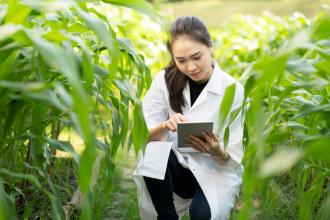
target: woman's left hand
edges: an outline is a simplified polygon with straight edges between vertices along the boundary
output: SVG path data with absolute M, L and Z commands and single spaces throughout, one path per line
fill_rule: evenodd
M 206 153 L 216 157 L 220 157 L 223 161 L 228 161 L 229 157 L 228 153 L 220 148 L 219 140 L 218 140 L 217 136 L 213 133 L 210 135 L 203 131 L 203 135 L 204 139 L 199 138 L 191 134 L 188 138 L 188 144 L 185 146 L 189 146 L 203 153 Z

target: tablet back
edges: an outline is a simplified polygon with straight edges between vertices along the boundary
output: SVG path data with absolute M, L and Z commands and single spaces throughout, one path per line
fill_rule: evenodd
M 178 147 L 180 148 L 185 147 L 184 144 L 187 143 L 187 139 L 190 134 L 194 135 L 198 137 L 203 137 L 202 133 L 203 131 L 210 134 L 213 130 L 213 122 L 181 122 L 183 123 L 178 123 L 177 136 L 178 134 Z

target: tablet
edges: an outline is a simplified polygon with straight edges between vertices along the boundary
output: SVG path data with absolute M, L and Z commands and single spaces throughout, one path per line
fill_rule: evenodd
M 213 131 L 213 122 L 210 121 L 206 122 L 181 122 L 177 124 L 177 131 L 178 145 L 178 149 L 183 152 L 200 152 L 191 147 L 185 146 L 186 145 L 188 136 L 191 135 L 191 134 L 202 138 L 203 136 L 202 132 L 205 132 L 211 134 Z

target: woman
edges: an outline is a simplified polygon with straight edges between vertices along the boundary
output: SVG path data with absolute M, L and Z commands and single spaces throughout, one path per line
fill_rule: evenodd
M 214 219 L 219 220 L 228 218 L 233 207 L 242 181 L 243 166 L 241 164 L 243 153 L 242 141 L 243 135 L 243 121 L 241 112 L 230 125 L 229 141 L 225 151 L 223 142 L 219 141 L 218 136 L 222 137 L 224 132 L 209 134 L 204 133 L 204 139 L 193 136 L 188 137 L 188 145 L 198 150 L 194 152 L 183 152 L 178 149 L 176 131 L 178 122 L 193 121 L 214 121 L 214 131 L 217 130 L 220 105 L 226 88 L 232 84 L 236 84 L 236 91 L 231 111 L 241 106 L 243 99 L 244 91 L 242 86 L 226 73 L 222 71 L 212 58 L 212 44 L 209 32 L 201 20 L 193 16 L 183 16 L 174 21 L 170 29 L 170 39 L 168 43 L 168 48 L 171 55 L 171 62 L 165 69 L 156 75 L 149 90 L 143 100 L 143 112 L 149 133 L 149 141 L 144 155 L 140 155 L 138 165 L 133 175 L 138 187 L 141 216 L 143 220 L 165 219 L 169 220 L 180 219 L 185 211 L 189 210 L 190 219 L 195 220 Z

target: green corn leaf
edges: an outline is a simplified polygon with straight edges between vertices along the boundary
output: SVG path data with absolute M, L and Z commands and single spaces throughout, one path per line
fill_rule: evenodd
M 312 37 L 316 39 L 321 39 L 330 38 L 330 32 L 329 28 L 330 24 L 330 16 L 325 16 L 315 23 L 313 27 Z
M 43 168 L 43 163 L 45 159 L 43 152 L 44 150 L 44 143 L 42 140 L 42 136 L 44 135 L 45 129 L 45 124 L 44 126 L 43 122 L 45 119 L 47 112 L 47 110 L 45 106 L 35 102 L 32 114 L 32 118 L 33 124 L 31 129 L 32 133 L 35 137 L 31 138 L 30 141 L 30 149 L 32 157 L 39 168 Z
M 65 41 L 63 40 L 67 40 L 66 36 L 63 34 L 58 30 L 52 30 L 42 35 L 43 38 L 50 41 L 54 42 L 58 42 L 59 43 Z
M 330 219 L 330 211 L 329 213 L 330 207 L 330 195 L 328 194 L 327 198 L 325 198 L 323 203 L 317 213 L 317 215 L 316 219 L 325 220 Z
M 24 210 L 23 217 L 24 219 L 28 219 L 29 215 L 30 217 L 33 211 L 33 208 L 36 204 L 38 197 L 36 196 L 37 197 L 33 197 L 32 200 L 28 201 L 26 206 Z
M 323 161 L 329 163 L 330 163 L 330 152 L 329 148 L 330 138 L 328 137 L 321 137 L 317 139 L 310 142 L 306 143 L 304 147 L 306 158 L 312 158 L 318 161 Z
M 292 119 L 294 119 L 306 116 L 307 115 L 309 115 L 313 113 L 322 113 L 329 112 L 330 110 L 330 104 L 314 105 L 306 104 L 302 106 L 302 107 L 299 111 Z
M 238 116 L 241 112 L 242 108 L 243 107 L 237 107 L 237 108 L 231 111 L 229 119 L 229 124 L 230 126 L 233 122 Z
M 88 91 L 90 93 L 92 92 L 92 88 L 94 80 L 94 75 L 93 70 L 92 59 L 86 52 L 85 54 L 84 52 L 82 61 L 83 73 L 83 79 L 84 79 L 86 83 L 85 85 L 86 91 Z
M 153 7 L 147 2 L 143 0 L 128 0 L 124 1 L 120 0 L 101 0 L 104 2 L 113 4 L 123 6 L 130 8 L 131 8 L 147 15 L 153 18 L 156 18 L 157 16 Z
M 83 19 L 88 27 L 95 32 L 101 42 L 103 42 L 107 48 L 108 48 L 111 59 L 110 70 L 112 74 L 116 73 L 119 60 L 119 49 L 118 44 L 115 33 L 109 24 L 107 26 L 105 23 L 98 19 L 90 15 L 77 6 L 76 5 L 76 9 L 79 14 Z
M 21 26 L 12 24 L 4 24 L 6 25 L 1 25 L 0 28 L 0 33 L 1 33 L 0 37 L 0 41 L 7 40 L 5 39 L 9 38 L 15 34 L 19 31 L 21 30 Z
M 139 151 L 139 150 L 143 150 L 144 151 L 147 141 L 148 136 L 148 132 L 144 119 L 142 112 L 142 108 L 141 105 L 136 105 L 134 109 L 134 121 L 132 131 L 132 138 L 135 149 L 135 151 L 136 155 Z
M 18 82 L 2 80 L 0 82 L 0 87 L 5 88 L 11 89 L 14 90 L 31 92 L 35 91 L 39 91 L 44 88 L 45 88 L 45 84 L 40 82 Z
M 229 142 L 230 130 L 228 125 L 225 130 L 223 141 L 224 141 L 224 149 L 226 149 L 228 145 Z
M 252 91 L 255 87 L 257 82 L 258 77 L 257 74 L 254 74 L 250 76 L 247 80 L 244 87 L 244 97 L 248 97 Z
M 126 79 L 127 80 L 113 80 L 113 81 L 117 88 L 119 88 L 121 92 L 124 92 L 130 100 L 134 103 L 138 103 L 139 101 L 136 96 L 135 94 L 136 94 L 135 90 L 136 90 L 130 81 Z
M 318 75 L 322 77 L 322 78 L 326 80 L 330 80 L 330 67 L 328 62 L 324 61 L 320 61 L 318 62 L 313 64 L 315 68 L 316 67 L 319 70 Z
M 287 68 L 289 71 L 302 73 L 308 75 L 313 73 L 316 72 L 316 68 L 314 68 L 313 64 L 316 62 L 313 60 L 304 59 L 302 58 L 292 57 L 288 60 L 287 64 Z
M 236 89 L 236 84 L 231 84 L 233 85 L 228 86 L 226 90 L 220 106 L 218 128 L 220 132 L 223 128 L 226 120 L 230 113 L 231 108 L 234 101 Z
M 304 130 L 308 130 L 310 129 L 309 127 L 297 122 L 293 121 L 289 121 L 287 124 L 287 126 L 291 128 Z
M 261 71 L 261 75 L 257 82 L 258 91 L 260 92 L 260 90 L 266 83 L 266 85 L 270 85 L 276 78 L 277 77 L 282 75 L 285 69 L 288 57 L 287 55 L 282 55 L 284 56 L 269 57 L 271 56 L 265 56 L 262 58 L 256 63 L 255 64 L 255 68 Z M 273 67 L 277 66 L 276 67 L 276 68 Z
M 0 171 L 0 175 L 3 176 L 5 175 L 6 176 L 17 178 L 23 179 L 27 180 L 32 183 L 38 187 L 41 187 L 41 185 L 37 178 L 33 175 L 20 173 L 14 172 L 11 171 L 5 168 L 1 168 Z
M 36 101 L 45 105 L 49 105 L 58 109 L 62 111 L 63 112 L 68 112 L 69 110 L 69 108 L 62 103 L 61 102 L 53 91 L 49 90 L 45 90 L 47 91 L 35 92 L 25 92 L 22 94 L 22 98 L 27 100 L 31 100 Z
M 23 4 L 32 8 L 38 11 L 46 13 L 49 12 L 57 12 L 67 10 L 74 5 L 74 1 L 68 0 L 54 0 L 50 1 L 38 0 L 22 0 L 22 2 Z
M 20 24 L 24 23 L 27 17 L 31 12 L 32 9 L 29 7 L 25 5 L 20 4 L 18 1 L 14 0 L 12 0 L 7 11 L 5 18 L 5 23 L 9 23 Z
M 3 181 L 1 177 L 0 178 L 0 219 L 4 219 L 2 220 L 9 219 L 16 219 L 16 212 L 14 203 L 11 201 L 5 190 L 3 186 Z M 1 169 L 0 171 L 1 173 Z
M 78 171 L 79 177 L 78 175 L 79 184 L 81 191 L 85 194 L 89 191 L 90 187 L 90 183 L 92 178 L 92 169 L 96 156 L 96 152 L 94 146 L 90 146 L 86 147 L 82 154 L 80 158 Z
M 116 154 L 121 141 L 120 128 L 123 122 L 120 116 L 120 111 L 121 105 L 120 100 L 116 97 L 111 95 L 112 107 L 113 105 L 112 114 L 112 124 L 111 143 L 111 157 L 114 158 Z
M 51 202 L 52 215 L 52 219 L 61 220 L 65 218 L 65 214 L 58 197 L 51 195 L 53 194 L 47 193 L 46 194 Z
M 11 72 L 11 70 L 10 69 L 14 62 L 18 54 L 18 51 L 14 50 L 15 51 L 11 51 L 8 53 L 4 54 L 5 56 L 4 58 L 1 54 L 0 58 L 2 58 L 0 64 L 0 80 L 2 79 L 6 79 L 7 77 Z
M 56 83 L 55 86 L 55 92 L 60 102 L 62 103 L 70 109 L 71 109 L 73 105 L 73 101 L 71 96 L 70 95 L 65 89 L 62 84 L 58 83 Z
M 52 66 L 59 70 L 68 77 L 71 82 L 73 87 L 72 94 L 75 114 L 70 114 L 73 121 L 75 122 L 76 128 L 79 133 L 83 138 L 85 143 L 86 143 L 86 147 L 80 159 L 79 166 L 79 183 L 81 190 L 84 194 L 88 192 L 92 173 L 92 166 L 96 156 L 95 150 L 93 128 L 90 121 L 88 110 L 88 99 L 86 94 L 81 84 L 78 73 L 76 62 L 72 55 L 72 51 L 68 53 L 67 51 L 37 36 L 31 35 L 31 39 L 36 47 L 40 52 L 43 56 L 46 61 Z
M 59 140 L 46 137 L 43 137 L 43 141 L 44 140 L 48 143 L 54 148 L 57 150 L 58 150 L 70 153 L 73 157 L 76 162 L 80 161 L 79 160 L 79 156 L 75 151 L 73 147 L 70 142 L 66 141 L 59 141 Z

